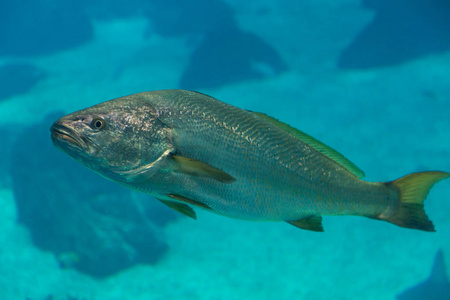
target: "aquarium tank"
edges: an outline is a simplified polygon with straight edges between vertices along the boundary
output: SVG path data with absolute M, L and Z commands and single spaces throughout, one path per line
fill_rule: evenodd
M 49 0 L 43 1 L 1 0 L 0 11 L 0 300 L 55 300 L 268 299 L 351 299 L 450 300 L 450 179 L 444 178 L 431 189 L 420 192 L 423 199 L 415 203 L 403 186 L 416 195 L 422 188 L 420 179 L 406 184 L 398 179 L 410 173 L 430 171 L 450 172 L 450 2 L 446 0 L 274 0 L 252 1 L 224 0 Z M 412 214 L 408 222 L 389 219 L 388 214 L 345 213 L 354 198 L 342 196 L 338 212 L 320 215 L 314 208 L 342 191 L 325 187 L 323 177 L 334 172 L 327 169 L 313 170 L 306 167 L 275 182 L 271 180 L 273 162 L 259 160 L 247 180 L 265 191 L 279 191 L 266 198 L 248 189 L 239 172 L 229 172 L 220 157 L 228 153 L 231 137 L 214 140 L 210 147 L 198 148 L 194 141 L 182 150 L 166 152 L 170 160 L 164 172 L 175 172 L 176 176 L 192 176 L 200 183 L 188 191 L 207 195 L 211 184 L 233 187 L 234 198 L 210 193 L 211 198 L 199 199 L 168 192 L 163 200 L 141 187 L 154 179 L 147 173 L 155 164 L 143 166 L 134 182 L 143 192 L 128 188 L 132 182 L 84 167 L 77 151 L 71 153 L 78 162 L 56 147 L 56 135 L 73 147 L 89 140 L 62 135 L 52 123 L 67 115 L 111 99 L 143 92 L 171 89 L 194 91 L 199 99 L 209 96 L 240 109 L 223 110 L 195 104 L 195 110 L 221 128 L 236 119 L 238 112 L 260 123 L 241 131 L 247 125 L 237 120 L 231 131 L 254 143 L 247 129 L 262 137 L 276 139 L 277 132 L 306 147 L 299 153 L 286 144 L 260 143 L 260 151 L 270 155 L 284 169 L 283 158 L 308 164 L 313 151 L 328 163 L 338 164 L 353 175 L 380 187 L 396 187 L 390 195 L 393 212 L 404 204 L 394 199 L 407 198 L 409 212 L 424 208 L 426 213 Z M 282 209 L 288 195 L 293 207 L 298 192 L 298 210 L 304 212 L 300 220 L 259 218 L 215 211 L 217 200 L 233 209 L 244 203 L 253 203 L 256 209 L 267 212 L 275 207 Z M 248 171 L 248 148 L 243 144 L 236 150 L 231 170 Z M 152 143 L 133 154 L 133 145 L 120 140 L 125 147 L 115 154 L 120 162 L 156 147 Z M 371 210 L 379 204 L 370 192 L 359 197 Z M 97 132 L 103 128 L 103 119 L 96 116 L 90 124 Z M 206 158 L 181 156 L 207 150 Z M 147 126 L 145 114 L 134 121 L 138 126 Z M 301 192 L 316 187 L 320 197 Z M 206 132 L 200 126 L 192 138 L 199 138 Z M 208 165 L 207 161 L 221 161 L 222 168 Z M 433 225 L 415 226 L 425 219 Z M 95 153 L 107 151 L 97 144 Z M 297 185 L 292 193 L 283 187 Z M 177 183 L 167 180 L 168 190 Z M 171 127 L 163 121 L 162 132 Z M 168 142 L 181 137 L 169 135 Z

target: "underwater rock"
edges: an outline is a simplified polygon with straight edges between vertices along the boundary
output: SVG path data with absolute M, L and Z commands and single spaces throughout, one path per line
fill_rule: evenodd
M 94 1 L 90 0 L 79 0 L 76 2 L 82 3 L 88 13 L 93 19 L 100 20 L 110 20 L 120 18 L 130 18 L 138 16 L 142 16 L 144 9 L 149 6 L 149 0 L 116 0 L 112 1 L 108 0 L 98 0 Z
M 0 101 L 4 100 L 14 95 L 23 94 L 27 92 L 41 80 L 45 78 L 47 75 L 45 71 L 31 64 L 23 63 L 9 63 L 4 65 L 0 66 Z
M 192 1 L 172 0 L 153 0 L 145 10 L 150 23 L 148 33 L 154 33 L 164 36 L 184 36 L 191 37 L 190 41 L 194 40 L 201 41 L 191 56 L 188 65 L 182 74 L 179 84 L 180 88 L 190 89 L 209 88 L 215 87 L 244 80 L 261 78 L 277 74 L 287 69 L 287 67 L 273 47 L 254 34 L 245 32 L 239 29 L 232 6 L 221 0 L 196 0 Z
M 13 188 L 18 214 L 18 220 L 29 229 L 34 244 L 43 249 L 54 253 L 62 267 L 74 268 L 95 277 L 105 277 L 136 264 L 142 263 L 155 264 L 169 248 L 160 235 L 163 226 L 176 218 L 176 214 L 152 198 L 142 195 L 144 202 L 135 197 L 142 197 L 118 185 L 108 181 L 76 163 L 55 148 L 48 136 L 49 125 L 56 116 L 47 117 L 44 122 L 30 126 L 18 138 L 12 150 L 11 169 Z M 148 217 L 148 211 L 159 216 L 157 223 Z
M 203 41 L 194 51 L 187 67 L 184 71 L 180 80 L 179 87 L 185 89 L 189 89 L 193 90 L 203 88 L 211 88 L 244 80 L 257 79 L 275 75 L 287 70 L 288 68 L 276 51 L 266 42 L 254 34 L 244 32 L 236 28 L 231 28 L 212 32 L 205 37 Z
M 228 4 L 220 0 L 195 0 L 191 1 L 175 0 L 152 0 L 146 10 L 146 15 L 149 19 L 151 29 L 148 30 L 164 36 L 179 36 L 191 34 L 202 34 L 217 30 L 231 27 L 235 27 L 234 11 Z
M 450 50 L 450 5 L 449 0 L 410 0 L 406 5 L 404 0 L 364 0 L 364 7 L 377 10 L 373 20 L 352 42 L 341 54 L 338 63 L 338 67 L 344 69 L 363 69 L 381 67 L 399 64 L 428 55 L 444 52 Z
M 407 289 L 397 296 L 397 300 L 446 300 L 450 299 L 450 283 L 447 276 L 446 269 L 443 252 L 441 249 L 436 254 L 431 272 L 428 278 L 424 281 Z
M 48 54 L 78 46 L 90 40 L 93 35 L 93 27 L 84 7 L 78 1 L 35 1 L 13 0 L 1 0 L 0 5 L 0 55 L 6 55 L 23 56 Z
M 13 126 L 7 126 L 3 124 L 0 127 L 0 135 L 1 139 L 0 148 L 0 188 L 11 188 L 10 164 L 11 164 L 10 160 L 12 151 L 11 145 L 15 142 L 17 135 L 22 131 L 16 127 L 18 126 L 11 127 Z

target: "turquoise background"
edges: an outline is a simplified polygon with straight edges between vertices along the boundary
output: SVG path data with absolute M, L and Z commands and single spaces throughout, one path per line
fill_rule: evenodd
M 450 180 L 444 181 L 434 187 L 425 203 L 427 212 L 438 232 L 430 233 L 406 229 L 360 217 L 324 217 L 324 233 L 308 232 L 283 223 L 255 223 L 230 219 L 198 210 L 198 221 L 182 217 L 167 226 L 161 234 L 170 249 L 157 264 L 135 266 L 104 279 L 99 280 L 70 269 L 60 269 L 53 254 L 34 247 L 27 228 L 17 222 L 17 211 L 7 172 L 0 188 L 0 299 L 17 299 L 65 299 L 69 296 L 83 299 L 394 299 L 397 294 L 428 277 L 435 252 L 442 247 L 445 256 L 450 256 Z M 340 54 L 375 17 L 376 13 L 355 0 L 287 1 L 248 1 L 226 0 L 227 5 L 232 8 L 239 28 L 256 35 L 273 47 L 288 66 L 287 71 L 257 79 L 250 79 L 197 90 L 238 107 L 268 114 L 306 132 L 341 152 L 364 171 L 368 181 L 391 181 L 412 172 L 430 170 L 450 170 L 450 51 L 440 51 L 419 56 L 404 62 L 375 68 L 345 70 L 337 67 Z M 25 93 L 14 95 L 0 101 L 0 127 L 11 126 L 19 129 L 42 120 L 49 113 L 59 110 L 68 113 L 103 101 L 138 92 L 179 87 L 180 78 L 202 34 L 164 35 L 148 26 L 149 20 L 139 9 L 124 16 L 103 14 L 109 3 L 98 2 L 94 9 L 93 36 L 89 42 L 58 51 L 31 55 L 0 55 L 0 63 L 17 62 L 32 63 L 49 74 Z M 28 153 L 38 161 L 40 145 L 35 145 Z M 201 1 L 192 1 L 194 9 L 202 10 Z M 0 141 L 0 147 L 8 148 L 11 144 Z

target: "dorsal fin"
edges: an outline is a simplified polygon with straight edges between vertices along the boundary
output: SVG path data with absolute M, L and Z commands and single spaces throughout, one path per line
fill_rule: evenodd
M 274 125 L 280 129 L 299 139 L 320 153 L 337 163 L 350 172 L 358 178 L 363 178 L 365 175 L 363 171 L 350 161 L 341 154 L 335 150 L 309 135 L 289 125 L 278 120 L 263 113 L 249 111 L 260 118 Z

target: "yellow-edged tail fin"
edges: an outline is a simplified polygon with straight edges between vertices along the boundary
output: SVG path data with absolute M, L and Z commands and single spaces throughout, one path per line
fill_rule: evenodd
M 394 213 L 385 219 L 387 221 L 397 225 L 403 227 L 428 231 L 435 231 L 434 225 L 428 217 L 425 212 L 423 203 L 433 185 L 443 179 L 450 177 L 450 173 L 438 171 L 430 171 L 426 172 L 412 173 L 389 183 L 388 184 L 393 186 L 398 189 L 400 196 L 400 201 L 399 205 Z

